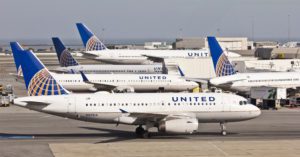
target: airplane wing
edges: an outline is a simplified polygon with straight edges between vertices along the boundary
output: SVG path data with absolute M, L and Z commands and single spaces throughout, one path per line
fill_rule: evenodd
M 173 114 L 167 113 L 151 113 L 133 112 L 129 112 L 122 109 L 119 110 L 124 114 L 129 117 L 133 117 L 137 118 L 137 121 L 141 123 L 146 122 L 152 121 L 153 122 L 157 122 L 164 119 L 166 120 L 177 119 L 194 118 L 197 116 L 193 113 L 171 113 Z
M 90 53 L 87 53 L 83 51 L 79 52 L 84 56 L 82 57 L 88 57 L 86 58 L 94 57 L 92 58 L 97 57 L 98 57 L 98 55 Z
M 112 90 L 116 88 L 117 86 L 112 85 L 108 84 L 101 83 L 97 83 L 89 81 L 85 74 L 81 71 L 80 72 L 80 73 L 82 77 L 84 82 L 89 84 L 93 84 L 95 88 L 100 89 L 105 89 Z
M 164 62 L 164 58 L 162 57 L 155 56 L 149 55 L 141 55 L 148 58 L 147 59 L 152 61 L 155 62 Z
M 296 89 L 297 87 L 298 86 L 288 85 L 269 85 L 267 86 L 262 86 L 264 87 L 268 87 L 277 88 L 281 88 L 292 89 Z
M 51 69 L 50 72 L 59 73 L 68 73 L 68 71 L 67 70 L 59 69 Z
M 97 89 L 103 89 L 112 90 L 116 88 L 117 86 L 110 85 L 108 84 L 98 83 L 88 82 L 90 81 L 84 83 L 94 84 L 92 85 Z
M 188 81 L 192 81 L 200 83 L 207 84 L 209 83 L 209 79 L 207 78 L 192 78 L 184 77 L 184 79 Z

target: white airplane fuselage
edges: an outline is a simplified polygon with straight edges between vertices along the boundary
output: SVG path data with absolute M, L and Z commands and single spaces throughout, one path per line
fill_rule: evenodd
M 162 64 L 139 65 L 111 65 L 104 64 L 100 65 L 81 65 L 65 67 L 60 67 L 55 69 L 55 70 L 60 72 L 71 73 L 73 72 L 78 73 L 81 71 L 85 73 L 105 74 L 112 74 L 110 73 L 119 74 L 162 74 L 163 70 L 163 68 Z
M 172 75 L 156 74 L 88 74 L 86 75 L 90 82 L 97 84 L 109 85 L 119 87 L 130 87 L 134 89 L 134 91 L 138 92 L 163 91 L 173 92 L 186 91 L 190 91 L 195 88 L 199 86 L 197 83 L 191 81 L 187 81 L 183 78 L 179 76 Z M 105 87 L 99 87 L 102 89 L 95 89 L 94 84 L 86 83 L 83 80 L 81 74 L 60 74 L 52 73 L 53 77 L 65 88 L 71 91 L 86 91 L 105 90 Z
M 233 122 L 247 120 L 258 117 L 261 113 L 261 112 L 256 106 L 246 103 L 246 99 L 240 96 L 222 93 L 150 93 L 106 94 L 93 93 L 95 94 L 74 94 L 55 96 L 38 96 L 24 97 L 15 99 L 15 104 L 21 106 L 34 110 L 47 113 L 79 120 L 102 123 L 118 123 L 138 125 L 144 125 L 146 122 L 134 116 L 134 114 L 139 114 L 140 116 L 149 114 L 153 116 L 165 115 L 167 117 L 196 118 L 198 122 L 205 123 Z M 127 113 L 120 112 L 123 110 L 127 112 Z
M 239 73 L 232 75 L 227 76 L 217 77 L 210 79 L 210 83 L 216 86 L 217 86 L 241 92 L 249 92 L 251 87 L 268 87 L 289 88 L 295 88 L 300 86 L 300 73 L 296 72 L 268 72 L 264 73 Z
M 209 51 L 205 49 L 199 50 L 135 50 L 119 49 L 113 50 L 112 48 L 112 50 L 90 51 L 88 51 L 84 53 L 84 57 L 85 57 L 97 60 L 108 63 L 121 64 L 147 64 L 152 63 L 147 56 L 149 56 L 161 58 L 197 58 L 210 57 L 210 55 Z M 231 57 L 238 57 L 241 56 L 237 54 L 232 52 L 228 52 L 228 56 Z M 87 54 L 91 54 L 90 56 Z

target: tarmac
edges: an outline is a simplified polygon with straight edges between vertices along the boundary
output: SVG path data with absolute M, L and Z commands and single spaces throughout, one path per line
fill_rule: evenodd
M 73 120 L 37 112 L 15 106 L 11 106 L 6 108 L 0 108 L 0 157 L 17 157 L 21 156 L 40 157 L 71 157 L 92 156 L 111 157 L 120 156 L 153 157 L 170 156 L 174 157 L 181 156 L 230 157 L 245 157 L 276 156 L 295 157 L 300 155 L 300 109 L 291 109 L 285 108 L 278 110 L 267 110 L 263 111 L 261 116 L 252 120 L 227 124 L 228 136 L 221 136 L 219 124 L 209 124 L 201 123 L 197 133 L 190 135 L 178 135 L 157 133 L 155 129 L 151 130 L 153 136 L 149 139 L 136 139 L 134 132 L 136 126 L 93 123 Z M 15 67 L 11 56 L 0 56 L 0 84 L 13 84 L 17 96 L 26 96 L 24 84 L 16 82 L 13 77 L 7 74 L 15 72 Z M 57 66 L 56 60 L 56 56 L 41 56 L 41 60 L 47 64 L 50 68 Z M 81 59 L 80 63 L 94 62 Z

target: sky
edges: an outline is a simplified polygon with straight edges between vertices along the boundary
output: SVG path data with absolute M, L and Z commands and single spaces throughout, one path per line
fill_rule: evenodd
M 75 23 L 82 22 L 86 24 L 96 35 L 102 39 L 153 39 L 157 38 L 168 39 L 174 39 L 178 37 L 202 37 L 212 35 L 228 37 L 247 37 L 257 39 L 288 39 L 290 31 L 290 39 L 300 39 L 300 0 L 0 0 L 0 39 L 47 39 L 56 36 L 66 39 L 80 39 Z

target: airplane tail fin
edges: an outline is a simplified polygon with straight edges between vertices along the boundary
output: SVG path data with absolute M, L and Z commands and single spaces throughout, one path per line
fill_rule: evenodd
M 17 76 L 22 76 L 21 60 L 21 56 L 20 58 L 19 56 L 22 51 L 24 51 L 24 50 L 21 45 L 17 42 L 10 42 L 10 44 L 12 51 L 16 67 L 17 72 Z
M 18 57 L 22 58 L 21 66 L 23 71 L 24 79 L 27 90 L 29 96 L 53 95 L 62 95 L 70 93 L 65 89 L 56 81 L 48 70 L 32 51 L 29 51 L 25 50 L 23 51 L 18 51 Z M 17 43 L 12 43 L 15 44 Z
M 71 54 L 66 48 L 61 40 L 57 37 L 53 37 L 52 39 L 57 55 L 59 62 L 62 67 L 74 66 L 79 65 L 77 61 L 73 58 Z
M 233 66 L 230 62 L 225 54 L 222 49 L 215 37 L 207 37 L 208 42 L 210 51 L 212 58 L 216 75 L 217 77 L 222 76 L 232 75 L 236 73 Z
M 107 48 L 92 32 L 89 28 L 82 23 L 77 23 L 76 25 L 82 40 L 84 45 L 86 49 L 86 51 L 97 51 L 106 50 Z

